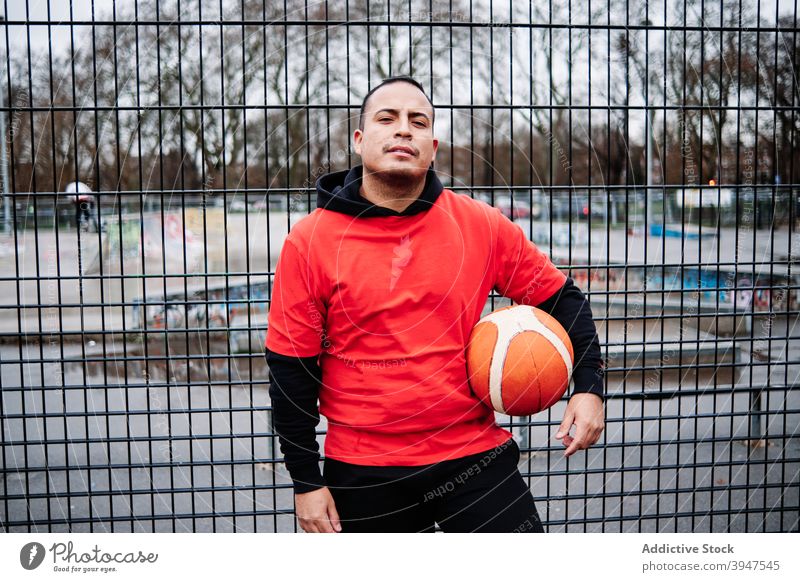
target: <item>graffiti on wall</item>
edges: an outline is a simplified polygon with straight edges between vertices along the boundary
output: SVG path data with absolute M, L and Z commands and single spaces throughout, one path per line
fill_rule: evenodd
M 570 270 L 570 275 L 577 286 L 584 291 L 588 289 L 667 292 L 667 297 L 679 298 L 680 293 L 699 293 L 700 302 L 716 304 L 718 300 L 720 306 L 746 312 L 752 310 L 756 312 L 795 310 L 800 303 L 800 297 L 794 283 L 790 285 L 786 277 L 740 273 L 724 270 L 651 266 L 626 269 L 621 266 Z

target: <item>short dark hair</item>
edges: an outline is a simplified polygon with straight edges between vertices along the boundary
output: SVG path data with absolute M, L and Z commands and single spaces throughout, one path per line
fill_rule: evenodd
M 360 110 L 358 128 L 363 131 L 364 125 L 364 114 L 369 99 L 375 91 L 384 86 L 392 83 L 403 82 L 413 85 L 420 90 L 428 101 L 431 107 L 435 109 L 431 100 L 427 95 L 422 85 L 410 76 L 401 75 L 403 76 L 394 76 L 383 79 L 380 84 L 374 87 L 368 92 L 363 101 Z M 431 121 L 432 128 L 435 116 L 435 110 Z

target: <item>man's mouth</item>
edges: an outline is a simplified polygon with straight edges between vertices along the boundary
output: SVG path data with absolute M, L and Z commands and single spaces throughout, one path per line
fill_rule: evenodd
M 412 147 L 408 146 L 402 146 L 401 145 L 390 147 L 387 153 L 392 153 L 401 157 L 411 157 L 416 156 L 416 151 Z

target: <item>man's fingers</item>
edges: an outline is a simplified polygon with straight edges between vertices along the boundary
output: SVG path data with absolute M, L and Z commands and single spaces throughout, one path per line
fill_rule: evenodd
M 333 533 L 341 530 L 339 519 L 332 496 L 326 486 L 312 491 L 295 495 L 296 513 L 302 529 L 308 533 Z
M 569 445 L 563 456 L 569 456 L 576 451 L 587 447 L 588 437 L 588 432 L 584 425 L 579 424 L 575 437 Z
M 575 438 L 568 437 L 563 440 L 564 444 L 568 447 L 564 454 L 566 458 L 578 450 L 587 449 L 597 442 L 598 442 L 603 430 L 602 428 L 589 431 L 588 429 L 579 427 Z M 567 438 L 571 438 L 568 443 Z
M 560 439 L 568 434 L 573 422 L 574 416 L 572 412 L 568 406 L 568 408 L 555 436 L 555 438 Z
M 563 454 L 566 458 L 578 450 L 587 449 L 598 441 L 604 429 L 602 404 L 594 398 L 585 399 L 583 395 L 575 395 L 574 406 L 571 398 L 559 430 L 556 434 L 556 438 L 564 438 L 563 443 L 567 448 Z M 577 427 L 575 439 L 571 439 L 567 436 L 573 422 Z
M 301 522 L 301 526 L 306 533 L 325 533 L 329 531 L 332 531 L 326 519 L 320 518 L 307 518 Z
M 335 503 L 331 499 L 331 501 L 328 507 L 328 516 L 331 522 L 333 529 L 337 532 L 341 532 L 341 528 L 340 519 L 337 511 L 335 507 Z
M 341 531 L 340 518 L 332 502 L 327 508 L 326 513 L 320 517 L 310 517 L 299 519 L 301 528 L 307 533 L 337 533 Z
M 321 533 L 338 533 L 340 530 L 339 519 L 332 500 L 324 510 L 323 515 L 315 519 L 314 522 L 317 531 Z
M 601 426 L 600 427 L 596 427 L 590 430 L 586 439 L 586 448 L 591 446 L 598 442 L 603 431 L 605 427 Z
M 565 458 L 571 455 L 577 450 L 582 448 L 582 442 L 576 437 L 568 447 L 564 453 Z
M 603 430 L 603 428 L 601 428 L 596 431 L 593 439 L 591 444 L 594 444 L 598 442 L 602 434 Z

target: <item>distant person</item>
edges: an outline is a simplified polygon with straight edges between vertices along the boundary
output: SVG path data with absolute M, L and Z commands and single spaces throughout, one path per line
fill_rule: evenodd
M 94 208 L 96 199 L 91 190 L 87 185 L 81 182 L 71 182 L 65 188 L 65 193 L 69 193 L 73 194 L 72 199 L 75 204 L 75 213 L 76 229 L 88 231 L 90 220 L 94 225 L 95 232 L 99 230 Z
M 79 230 L 84 223 L 86 226 L 86 230 L 89 230 L 89 223 L 90 221 L 94 222 L 95 227 L 95 231 L 97 231 L 96 221 L 94 215 L 94 208 L 95 200 L 94 196 L 86 194 L 77 195 L 76 213 L 77 211 L 76 223 Z
M 296 511 L 301 527 L 308 532 L 432 532 L 436 522 L 444 532 L 544 532 L 530 489 L 517 469 L 521 451 L 510 433 L 496 423 L 494 410 L 473 395 L 467 382 L 465 345 L 493 289 L 518 303 L 532 305 L 551 313 L 568 331 L 575 352 L 574 390 L 555 438 L 563 439 L 566 457 L 597 442 L 604 428 L 603 377 L 599 343 L 589 304 L 582 292 L 500 210 L 444 188 L 431 166 L 439 144 L 433 133 L 434 109 L 419 83 L 409 77 L 389 78 L 366 94 L 353 140 L 364 165 L 322 176 L 317 183 L 317 209 L 294 225 L 283 246 L 277 266 L 265 342 L 274 424 L 294 487 Z M 321 475 L 315 430 L 321 413 L 328 419 L 324 469 Z M 575 437 L 568 435 L 573 424 L 577 426 Z

